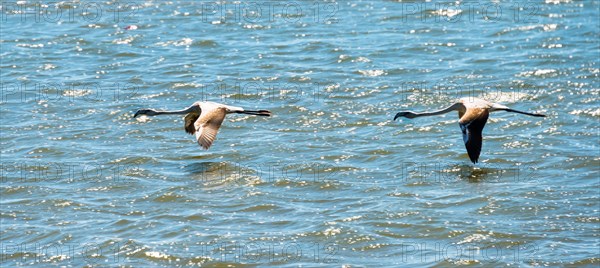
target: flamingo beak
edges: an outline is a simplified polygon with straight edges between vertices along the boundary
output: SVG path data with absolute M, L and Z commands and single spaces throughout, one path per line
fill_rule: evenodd
M 397 118 L 401 117 L 406 115 L 406 112 L 398 112 L 395 116 L 393 120 L 395 121 Z

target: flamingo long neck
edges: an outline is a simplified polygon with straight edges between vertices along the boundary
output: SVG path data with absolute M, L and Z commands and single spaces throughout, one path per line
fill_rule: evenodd
M 462 107 L 462 105 L 457 103 L 447 108 L 435 111 L 429 112 L 415 113 L 416 117 L 429 116 L 439 115 L 447 113 L 453 111 L 460 110 L 460 107 Z
M 171 114 L 185 114 L 190 113 L 186 111 L 188 110 L 180 110 L 178 111 L 156 111 L 156 115 Z
M 187 114 L 193 112 L 200 112 L 199 109 L 200 108 L 196 106 L 192 106 L 186 109 L 174 111 L 156 111 L 156 115 L 171 114 Z

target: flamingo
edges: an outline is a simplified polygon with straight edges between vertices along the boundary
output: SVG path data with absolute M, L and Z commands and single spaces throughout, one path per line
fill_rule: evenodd
M 260 116 L 271 116 L 271 112 L 266 110 L 245 110 L 240 107 L 231 106 L 213 102 L 196 102 L 186 109 L 175 111 L 159 111 L 152 109 L 141 109 L 136 112 L 133 117 L 135 118 L 140 115 L 152 116 L 166 114 L 185 114 L 184 123 L 184 128 L 186 132 L 192 135 L 195 134 L 197 142 L 203 149 L 208 150 L 214 141 L 218 131 L 226 115 L 231 113 L 255 115 Z
M 399 112 L 395 115 L 394 120 L 400 117 L 405 117 L 410 119 L 423 116 L 430 116 L 444 114 L 453 111 L 458 111 L 459 119 L 459 125 L 461 129 L 465 145 L 469 158 L 474 164 L 478 162 L 482 146 L 482 131 L 487 121 L 490 112 L 501 111 L 511 112 L 538 117 L 545 117 L 546 115 L 542 114 L 525 112 L 512 109 L 506 106 L 477 98 L 460 98 L 457 102 L 446 108 L 438 111 L 420 113 L 409 111 L 405 111 Z

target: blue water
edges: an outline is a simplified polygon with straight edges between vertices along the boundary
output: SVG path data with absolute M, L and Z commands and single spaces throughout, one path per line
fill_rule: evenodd
M 2 267 L 27 266 L 96 267 L 281 266 L 396 267 L 474 265 L 481 267 L 514 266 L 597 266 L 600 261 L 599 100 L 600 2 L 567 0 L 443 2 L 399 1 L 294 1 L 282 2 L 134 1 L 2 1 L 1 45 L 1 114 L 0 250 Z M 421 111 L 442 108 L 462 97 L 480 97 L 521 110 L 548 114 L 546 119 L 502 112 L 492 113 L 485 128 L 480 164 L 472 165 L 466 153 L 455 114 L 391 121 L 399 110 Z M 131 117 L 138 108 L 184 109 L 196 101 L 212 101 L 253 109 L 269 109 L 272 118 L 228 115 L 213 146 L 205 152 L 183 130 L 182 116 Z

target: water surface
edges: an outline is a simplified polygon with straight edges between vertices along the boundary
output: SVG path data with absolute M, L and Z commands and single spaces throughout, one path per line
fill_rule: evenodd
M 2 1 L 1 71 L 1 240 L 2 266 L 124 266 L 128 267 L 249 266 L 442 267 L 459 263 L 486 266 L 593 266 L 600 262 L 598 153 L 599 85 L 599 4 L 595 1 L 545 1 L 525 2 L 500 1 L 458 2 L 342 1 L 245 2 L 140 1 L 118 2 L 92 2 Z M 469 163 L 455 114 L 392 122 L 394 114 L 403 109 L 422 110 L 443 108 L 459 97 L 482 97 L 517 109 L 545 113 L 549 117 L 539 118 L 499 112 L 492 114 L 484 131 L 484 144 L 478 165 Z M 212 148 L 204 152 L 184 130 L 181 116 L 131 118 L 137 108 L 182 109 L 199 100 L 215 101 L 253 109 L 271 109 L 273 118 L 228 115 Z

